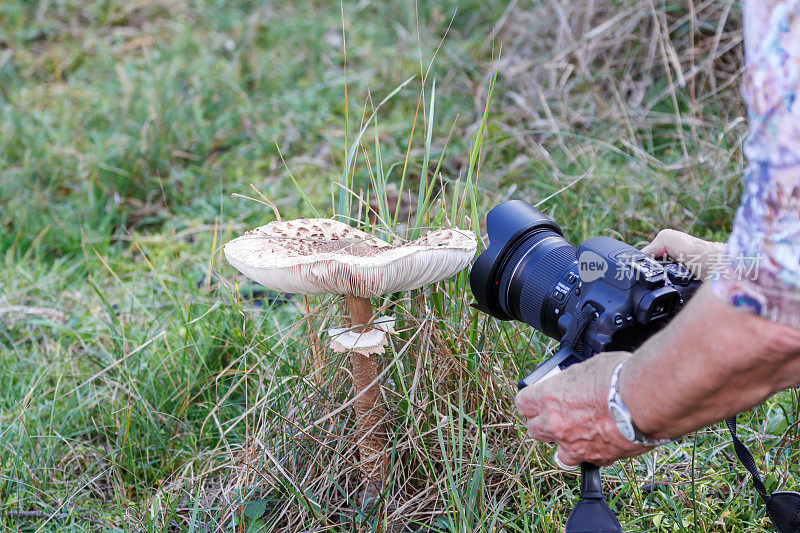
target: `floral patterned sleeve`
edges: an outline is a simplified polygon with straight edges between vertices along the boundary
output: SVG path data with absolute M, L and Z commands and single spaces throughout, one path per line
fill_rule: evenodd
M 800 329 L 800 97 L 800 0 L 744 0 L 744 31 L 746 66 L 743 90 L 749 109 L 750 134 L 744 148 L 748 163 L 745 173 L 745 189 L 727 245 L 724 274 L 712 278 L 712 285 L 717 295 L 728 303 L 744 311 L 795 327 Z

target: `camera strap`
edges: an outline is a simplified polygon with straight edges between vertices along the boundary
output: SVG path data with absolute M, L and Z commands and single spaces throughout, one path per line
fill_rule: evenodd
M 780 491 L 769 494 L 757 470 L 754 458 L 749 450 L 737 436 L 737 417 L 734 416 L 725 420 L 727 426 L 730 432 L 736 455 L 739 460 L 751 475 L 753 486 L 766 505 L 767 514 L 776 530 L 780 533 L 800 533 L 800 493 L 793 491 Z
M 597 323 L 592 321 L 598 316 L 598 311 L 591 303 L 587 303 L 581 310 L 581 311 L 572 317 L 566 333 L 561 340 L 561 347 L 569 347 L 582 357 L 586 358 L 592 355 L 591 346 L 584 344 L 584 337 L 591 337 L 584 334 L 593 327 L 597 328 Z

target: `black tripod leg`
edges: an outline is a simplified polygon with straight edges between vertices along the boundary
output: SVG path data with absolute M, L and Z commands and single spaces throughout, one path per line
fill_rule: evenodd
M 619 521 L 603 499 L 602 481 L 600 474 L 600 467 L 589 463 L 581 463 L 581 491 L 580 500 L 571 513 L 567 521 L 565 531 L 567 533 L 621 533 L 622 531 Z

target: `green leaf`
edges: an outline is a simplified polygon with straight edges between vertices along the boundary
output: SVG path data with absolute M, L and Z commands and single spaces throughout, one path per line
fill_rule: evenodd
M 268 530 L 265 522 L 259 519 L 256 519 L 248 525 L 247 529 L 247 533 L 267 533 Z
M 250 519 L 256 519 L 262 517 L 266 511 L 267 507 L 267 500 L 254 500 L 256 501 L 245 502 L 243 512 L 246 517 Z

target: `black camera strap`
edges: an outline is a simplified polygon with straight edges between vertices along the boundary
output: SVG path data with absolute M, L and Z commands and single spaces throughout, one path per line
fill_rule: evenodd
M 737 417 L 734 416 L 725 420 L 726 424 L 729 429 L 737 458 L 751 475 L 753 486 L 766 505 L 767 514 L 776 530 L 781 533 L 800 533 L 800 493 L 792 491 L 780 491 L 769 494 L 759 474 L 752 454 L 742 441 L 737 437 Z
M 569 347 L 582 357 L 586 358 L 592 355 L 590 346 L 583 341 L 585 337 L 591 338 L 591 335 L 585 335 L 586 332 L 592 328 L 593 321 L 598 315 L 598 311 L 591 303 L 587 303 L 580 312 L 573 316 L 565 334 L 561 341 L 561 347 Z M 596 322 L 594 326 L 596 329 Z

